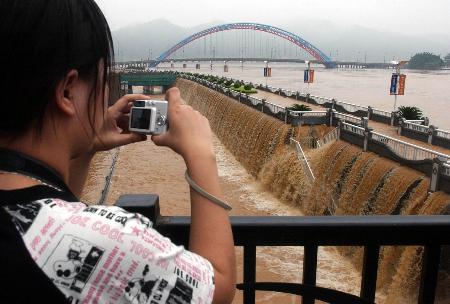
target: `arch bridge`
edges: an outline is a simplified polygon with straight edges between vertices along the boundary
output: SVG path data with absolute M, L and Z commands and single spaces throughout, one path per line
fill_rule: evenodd
M 160 55 L 157 59 L 150 63 L 150 67 L 155 67 L 160 63 L 166 61 L 170 55 L 174 53 L 178 50 L 196 40 L 209 35 L 220 32 L 232 30 L 249 30 L 265 32 L 282 38 L 296 45 L 311 55 L 317 62 L 322 63 L 325 67 L 330 68 L 336 67 L 336 63 L 331 60 L 326 54 L 309 42 L 297 35 L 282 29 L 268 25 L 256 23 L 230 23 L 212 27 L 196 33 L 184 39 Z

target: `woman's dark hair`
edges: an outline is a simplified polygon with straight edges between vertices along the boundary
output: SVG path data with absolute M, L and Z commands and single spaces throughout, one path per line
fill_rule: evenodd
M 89 81 L 93 84 L 90 99 L 90 107 L 95 110 L 94 102 L 99 94 L 104 95 L 109 73 L 114 59 L 113 44 L 109 27 L 103 13 L 93 0 L 0 0 L 0 105 L 2 114 L 0 118 L 0 136 L 13 138 L 22 134 L 31 128 L 41 134 L 45 112 L 54 101 L 56 87 L 64 78 L 70 70 L 74 69 L 78 71 L 81 78 Z M 99 65 L 101 61 L 103 65 L 103 86 L 99 92 L 98 83 L 100 73 L 102 69 Z M 94 118 L 90 117 L 91 126 Z

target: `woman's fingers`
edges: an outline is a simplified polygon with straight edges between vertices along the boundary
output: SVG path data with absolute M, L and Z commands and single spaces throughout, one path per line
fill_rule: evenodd
M 148 100 L 149 98 L 148 96 L 140 94 L 130 94 L 124 96 L 118 100 L 115 104 L 109 108 L 115 112 L 128 113 L 129 113 L 130 110 L 133 104 L 132 102 L 136 100 Z

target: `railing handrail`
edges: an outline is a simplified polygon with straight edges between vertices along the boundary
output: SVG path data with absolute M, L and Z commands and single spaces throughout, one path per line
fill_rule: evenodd
M 300 246 L 307 245 L 313 242 L 320 246 L 330 246 L 349 245 L 353 246 L 370 244 L 387 245 L 422 245 L 433 244 L 450 245 L 450 215 L 437 215 L 427 216 L 413 215 L 409 216 L 401 215 L 368 215 L 366 216 L 259 216 L 231 216 L 230 220 L 234 231 L 235 246 L 241 246 L 250 241 L 254 246 L 291 246 L 296 245 Z M 157 227 L 165 226 L 174 229 L 179 229 L 190 224 L 190 216 L 160 216 L 155 223 Z M 272 235 L 282 231 L 280 238 L 268 238 L 266 232 Z M 184 233 L 190 233 L 187 229 Z M 185 238 L 181 234 L 179 238 Z
M 337 140 L 339 136 L 339 128 L 337 127 L 325 135 L 322 139 L 318 140 L 318 146 L 321 147 L 322 147 L 327 144 L 334 140 Z
M 417 123 L 414 121 L 404 121 L 402 126 L 408 129 L 414 130 L 418 130 L 424 133 L 427 133 L 430 128 L 429 126 L 422 125 Z
M 311 182 L 315 181 L 315 177 L 307 158 L 301 146 L 300 142 L 299 142 L 293 138 L 290 138 L 292 144 L 293 142 L 296 148 L 298 158 L 301 163 L 302 161 L 302 164 L 305 169 L 307 175 Z
M 341 117 L 342 117 L 347 120 L 350 121 L 357 123 L 361 123 L 361 118 L 359 117 L 348 114 L 343 113 L 339 112 L 338 112 L 334 110 L 333 113 L 333 114 L 336 118 L 341 119 Z
M 432 150 L 410 143 L 391 137 L 387 135 L 372 131 L 372 134 L 374 134 L 380 137 L 384 137 L 388 139 L 410 147 L 416 149 L 421 150 L 428 153 L 433 154 L 434 154 L 439 157 L 445 158 L 448 161 L 450 161 L 450 155 L 448 155 Z
M 328 111 L 301 111 L 289 110 L 289 113 L 296 114 L 303 114 L 307 113 L 314 114 L 328 114 Z
M 450 131 L 443 130 L 439 129 L 436 130 L 436 135 L 440 137 L 446 138 L 450 139 Z
M 363 106 L 355 104 L 342 101 L 338 100 L 336 100 L 336 104 L 342 104 L 352 106 L 358 108 L 363 109 L 367 111 L 368 109 L 368 107 L 367 106 Z
M 392 112 L 382 110 L 374 108 L 371 108 L 374 114 L 378 115 L 387 116 L 385 117 L 390 117 L 392 116 Z

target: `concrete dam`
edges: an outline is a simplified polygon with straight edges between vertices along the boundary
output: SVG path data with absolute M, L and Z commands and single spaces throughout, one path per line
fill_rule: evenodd
M 304 168 L 298 160 L 296 152 L 289 145 L 291 138 L 299 139 L 312 134 L 319 138 L 332 129 L 325 126 L 312 126 L 292 127 L 206 87 L 185 79 L 178 79 L 175 85 L 179 88 L 185 101 L 208 118 L 214 132 L 223 144 L 247 170 L 256 179 L 270 192 L 287 204 L 296 206 L 306 215 L 433 215 L 446 214 L 449 209 L 450 196 L 443 192 L 428 193 L 430 181 L 425 174 L 369 152 L 363 152 L 361 148 L 342 141 L 334 141 L 318 149 L 309 149 L 305 152 L 316 178 L 313 182 L 308 179 Z M 383 301 L 387 303 L 408 303 L 412 298 L 416 298 L 420 276 L 422 247 L 385 246 L 381 248 L 378 276 L 378 289 L 382 290 L 386 296 Z M 338 247 L 340 254 L 351 261 L 357 269 L 361 268 L 362 249 L 358 247 Z M 450 269 L 448 250 L 443 250 L 441 265 L 443 276 L 447 277 Z M 446 287 L 440 286 L 438 290 L 438 298 L 448 299 Z

